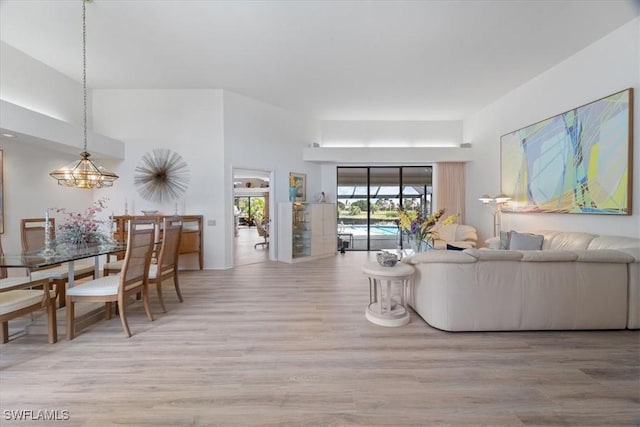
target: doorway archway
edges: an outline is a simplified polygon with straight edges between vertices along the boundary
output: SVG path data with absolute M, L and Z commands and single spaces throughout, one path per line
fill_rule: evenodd
M 270 257 L 270 246 L 257 243 L 264 243 L 264 237 L 260 236 L 255 223 L 259 221 L 268 228 L 271 221 L 271 202 L 273 198 L 271 182 L 271 172 L 262 170 L 238 168 L 233 168 L 233 206 L 234 210 L 233 257 L 233 266 L 245 265 L 268 261 Z

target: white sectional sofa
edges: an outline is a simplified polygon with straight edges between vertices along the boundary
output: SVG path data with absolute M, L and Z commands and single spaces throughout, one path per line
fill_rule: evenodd
M 640 238 L 605 236 L 575 232 L 541 231 L 535 233 L 544 236 L 541 250 L 516 251 L 511 250 L 467 249 L 461 252 L 432 250 L 402 260 L 413 265 L 416 271 L 409 302 L 418 314 L 434 327 L 449 331 L 565 330 L 584 329 L 640 329 Z

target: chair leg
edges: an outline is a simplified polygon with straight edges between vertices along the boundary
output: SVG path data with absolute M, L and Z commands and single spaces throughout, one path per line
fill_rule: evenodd
M 106 320 L 110 320 L 112 316 L 112 303 L 110 302 L 106 302 L 105 305 L 105 318 Z
M 8 342 L 9 333 L 8 330 L 8 321 L 4 321 L 3 320 L 0 334 L 0 338 L 3 344 Z
M 147 285 L 143 287 L 142 296 L 145 311 L 149 320 L 151 321 L 155 320 L 154 319 L 150 309 L 149 298 L 149 290 L 148 285 Z
M 72 340 L 75 334 L 74 315 L 74 308 L 75 303 L 72 301 L 71 297 L 67 296 L 66 299 L 66 330 L 67 340 Z
M 55 284 L 57 288 L 59 299 L 59 306 L 60 308 L 65 307 L 66 301 L 66 284 L 63 280 L 63 282 L 56 282 Z
M 166 308 L 163 300 L 162 287 L 162 280 L 158 279 L 157 278 L 156 283 L 157 293 L 160 303 L 162 309 L 164 313 L 168 313 Z
M 177 271 L 176 272 L 175 270 L 173 279 L 176 292 L 180 302 L 183 302 L 183 299 L 180 288 L 179 283 Z
M 51 300 L 47 306 L 48 328 L 48 340 L 50 344 L 57 343 L 57 327 L 56 308 L 57 310 L 56 304 L 56 300 Z
M 126 336 L 131 338 L 131 333 L 129 327 L 126 317 L 125 310 L 125 301 L 121 293 L 118 298 L 119 315 L 121 320 L 122 326 Z

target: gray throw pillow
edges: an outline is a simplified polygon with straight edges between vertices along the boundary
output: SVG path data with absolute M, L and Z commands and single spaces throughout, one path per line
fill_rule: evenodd
M 509 249 L 509 246 L 510 232 L 502 231 L 500 231 L 500 245 L 499 249 L 503 249 L 504 250 Z
M 544 236 L 540 235 L 533 234 L 519 233 L 515 231 L 511 231 L 509 241 L 509 250 L 541 250 Z

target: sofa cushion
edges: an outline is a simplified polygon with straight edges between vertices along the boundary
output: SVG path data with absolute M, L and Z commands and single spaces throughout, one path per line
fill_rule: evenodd
M 562 250 L 557 251 L 553 250 L 539 250 L 535 251 L 525 250 L 520 252 L 522 255 L 522 261 L 527 262 L 568 262 L 575 261 L 578 259 L 578 255 L 575 252 Z
M 543 245 L 542 249 L 559 250 L 584 250 L 588 248 L 592 240 L 598 236 L 594 234 L 581 232 L 544 232 L 535 232 L 538 234 L 542 234 L 544 237 Z
M 476 261 L 476 259 L 465 252 L 472 249 L 467 249 L 463 251 L 430 250 L 425 252 L 418 253 L 408 258 L 404 258 L 403 261 L 411 264 L 430 263 L 472 263 Z
M 620 263 L 630 263 L 635 261 L 634 257 L 622 251 L 610 249 L 598 249 L 594 250 L 589 250 L 573 251 L 578 255 L 577 261 L 584 262 Z
M 543 237 L 542 235 L 533 234 L 519 233 L 515 231 L 511 231 L 509 234 L 509 244 L 508 249 L 513 250 L 538 250 L 542 249 Z
M 503 250 L 471 249 L 467 249 L 463 252 L 478 260 L 499 261 L 520 261 L 522 258 L 522 253 L 517 251 Z
M 589 243 L 588 248 L 589 250 L 596 249 L 623 249 L 640 248 L 640 239 L 636 237 L 616 236 L 597 236 Z
M 625 248 L 615 249 L 618 251 L 623 252 L 633 257 L 634 258 L 634 262 L 639 263 L 640 263 L 640 248 L 636 247 L 637 248 Z

